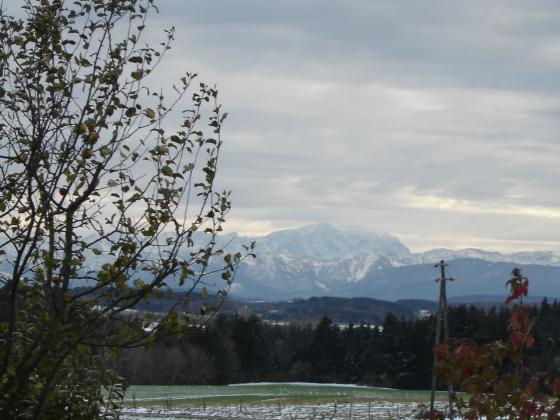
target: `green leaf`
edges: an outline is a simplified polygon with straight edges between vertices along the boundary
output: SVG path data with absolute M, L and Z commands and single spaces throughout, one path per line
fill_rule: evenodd
M 180 137 L 176 135 L 172 135 L 170 138 L 171 141 L 177 143 L 184 143 L 184 142 Z
M 162 171 L 163 175 L 171 177 L 174 175 L 174 172 L 172 168 L 168 166 L 165 166 L 161 168 L 161 173 Z
M 211 169 L 207 167 L 206 167 L 202 169 L 207 175 L 207 181 L 210 182 L 212 181 L 215 175 L 215 172 Z
M 146 108 L 144 111 L 144 113 L 147 117 L 151 119 L 155 118 L 155 114 L 154 110 L 150 108 Z
M 104 146 L 99 149 L 99 152 L 102 158 L 106 158 L 110 156 L 112 152 L 111 153 L 111 149 L 107 146 Z
M 55 262 L 55 260 L 48 254 L 44 256 L 44 262 L 47 269 L 51 269 L 54 268 Z
M 131 76 L 134 80 L 138 80 L 142 79 L 143 73 L 143 71 L 139 70 L 131 72 Z

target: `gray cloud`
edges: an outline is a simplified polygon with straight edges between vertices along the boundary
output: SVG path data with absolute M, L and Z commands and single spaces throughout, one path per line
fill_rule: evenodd
M 220 84 L 223 102 L 232 115 L 227 124 L 220 182 L 234 190 L 233 229 L 260 223 L 264 230 L 322 220 L 342 226 L 393 232 L 416 247 L 445 246 L 488 246 L 502 248 L 557 248 L 558 224 L 553 212 L 560 207 L 560 200 L 553 184 L 560 174 L 557 158 L 560 49 L 560 7 L 556 3 L 436 1 L 427 2 L 291 0 L 282 2 L 242 1 L 179 1 L 162 3 L 160 21 L 176 24 L 178 31 L 172 67 L 185 66 Z
M 157 38 L 165 26 L 177 27 L 176 43 L 154 84 L 166 84 L 183 70 L 197 71 L 203 80 L 218 83 L 224 107 L 230 114 L 224 129 L 224 152 L 220 170 L 220 185 L 234 191 L 231 229 L 253 234 L 317 221 L 396 234 L 413 248 L 475 246 L 506 250 L 549 248 L 560 251 L 560 220 L 555 216 L 560 210 L 560 195 L 557 191 L 560 122 L 560 4 L 555 1 L 487 1 L 444 0 L 397 2 L 390 0 L 287 0 L 280 2 L 253 0 L 162 0 L 149 37 Z

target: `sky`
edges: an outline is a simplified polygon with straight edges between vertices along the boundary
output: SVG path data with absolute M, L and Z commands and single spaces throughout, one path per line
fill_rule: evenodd
M 226 228 L 244 235 L 257 235 L 318 222 L 327 222 L 338 228 L 393 234 L 415 252 L 438 247 L 458 248 L 473 247 L 499 251 L 550 250 L 560 252 L 560 191 L 560 5 L 559 1 L 477 0 L 401 1 L 387 0 L 159 0 L 160 13 L 147 24 L 155 40 L 165 27 L 176 26 L 176 41 L 164 63 L 159 82 L 169 84 L 169 79 L 186 71 L 198 73 L 201 80 L 218 86 L 223 109 L 230 114 L 223 127 L 224 144 L 218 175 L 218 186 L 232 191 L 233 206 Z
M 176 42 L 167 63 L 169 69 L 196 71 L 202 79 L 218 85 L 224 109 L 230 113 L 223 132 L 224 143 L 218 184 L 233 191 L 233 208 L 226 228 L 252 236 L 323 221 L 340 228 L 395 234 L 412 250 L 473 247 L 503 251 L 546 249 L 560 251 L 560 47 L 560 4 L 556 1 L 466 1 L 286 0 L 279 2 L 256 0 L 162 0 L 154 28 L 173 25 L 177 30 Z

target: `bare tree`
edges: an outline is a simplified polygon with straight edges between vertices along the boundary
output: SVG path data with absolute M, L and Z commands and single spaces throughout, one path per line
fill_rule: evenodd
M 108 395 L 101 392 L 102 385 L 114 392 L 115 378 L 107 368 L 107 350 L 149 342 L 160 331 L 176 332 L 192 321 L 180 310 L 194 290 L 204 291 L 210 273 L 221 298 L 227 291 L 242 254 L 229 255 L 216 246 L 216 236 L 230 207 L 229 192 L 216 192 L 214 188 L 224 115 L 215 88 L 194 82 L 196 74 L 187 73 L 178 79 L 170 99 L 159 90 L 152 90 L 150 80 L 173 40 L 174 29 L 166 30 L 164 41 L 154 48 L 144 43 L 146 20 L 155 8 L 152 0 L 24 0 L 24 18 L 11 17 L 4 9 L 0 13 L 0 276 L 7 297 L 5 319 L 0 320 L 0 418 L 90 418 L 100 416 Z M 173 287 L 183 289 L 171 310 L 155 322 L 149 314 L 122 316 L 128 309 Z

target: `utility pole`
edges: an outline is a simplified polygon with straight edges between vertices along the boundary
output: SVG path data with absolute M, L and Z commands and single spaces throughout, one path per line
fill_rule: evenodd
M 449 338 L 449 330 L 446 293 L 446 281 L 453 281 L 453 278 L 446 278 L 445 273 L 445 269 L 448 265 L 442 260 L 433 266 L 440 269 L 440 278 L 435 280 L 440 282 L 440 290 L 438 306 L 436 317 L 435 346 L 439 346 L 441 339 L 441 330 L 443 325 L 444 342 L 448 342 Z M 434 352 L 431 393 L 430 410 L 434 411 L 435 393 L 437 382 L 437 376 L 435 371 L 435 367 L 437 363 L 437 356 Z M 448 389 L 449 411 L 450 419 L 453 419 L 452 399 L 453 393 L 452 385 L 449 384 Z

